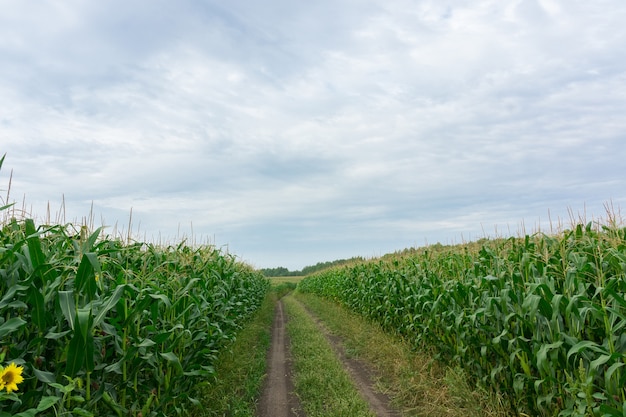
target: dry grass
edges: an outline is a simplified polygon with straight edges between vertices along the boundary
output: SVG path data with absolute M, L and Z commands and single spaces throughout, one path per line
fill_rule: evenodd
M 369 322 L 336 304 L 312 295 L 296 293 L 296 296 L 321 319 L 330 330 L 344 339 L 347 353 L 360 358 L 372 365 L 379 377 L 378 388 L 393 398 L 393 405 L 403 411 L 405 416 L 455 416 L 496 417 L 513 415 L 501 399 L 483 390 L 469 385 L 463 370 L 450 368 L 436 361 L 431 353 L 427 351 L 416 352 L 410 348 L 409 344 L 385 332 L 377 325 Z
M 278 286 L 282 284 L 296 284 L 304 278 L 304 276 L 286 276 L 284 277 L 269 277 L 270 282 L 274 286 Z

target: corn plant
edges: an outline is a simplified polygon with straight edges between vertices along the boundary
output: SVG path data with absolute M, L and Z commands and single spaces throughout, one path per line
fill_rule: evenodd
M 184 415 L 189 406 L 197 401 L 193 397 L 195 385 L 213 374 L 213 366 L 217 353 L 232 341 L 237 331 L 260 304 L 270 283 L 258 272 L 211 246 L 193 248 L 182 243 L 177 246 L 164 247 L 141 243 L 127 243 L 102 235 L 102 230 L 66 225 L 36 226 L 33 220 L 13 220 L 5 223 L 0 230 L 0 347 L 2 356 L 24 367 L 25 380 L 12 402 L 0 405 L 0 415 L 59 415 L 70 413 L 87 416 L 161 416 Z
M 299 290 L 332 298 L 410 340 L 418 347 L 426 345 L 435 347 L 443 360 L 460 363 L 477 382 L 507 395 L 514 411 L 531 415 L 597 416 L 626 416 L 626 229 L 613 226 L 594 227 L 581 224 L 556 236 L 538 234 L 521 238 L 499 239 L 461 246 L 425 248 L 405 256 L 396 255 L 352 266 L 325 271 L 306 278 L 299 283 Z

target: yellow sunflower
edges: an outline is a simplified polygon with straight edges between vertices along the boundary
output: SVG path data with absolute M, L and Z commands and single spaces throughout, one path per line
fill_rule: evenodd
M 22 376 L 23 368 L 22 366 L 16 366 L 15 363 L 11 363 L 9 366 L 1 370 L 0 371 L 0 390 L 6 388 L 7 394 L 18 390 L 18 384 L 22 383 L 24 379 Z

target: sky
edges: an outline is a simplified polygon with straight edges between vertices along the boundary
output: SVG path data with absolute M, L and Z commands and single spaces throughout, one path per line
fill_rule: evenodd
M 265 0 L 166 0 L 48 1 L 0 0 L 0 155 L 7 154 L 0 173 L 0 203 L 13 202 L 41 223 L 51 220 L 79 223 L 91 216 L 106 233 L 165 245 L 181 241 L 214 244 L 257 268 L 284 267 L 294 270 L 321 262 L 358 256 L 369 258 L 410 247 L 460 243 L 486 237 L 548 232 L 562 224 L 606 218 L 606 206 L 619 213 L 626 200 L 626 5 L 623 0 Z

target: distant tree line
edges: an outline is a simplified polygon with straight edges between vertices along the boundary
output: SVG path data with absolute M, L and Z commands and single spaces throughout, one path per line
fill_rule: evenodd
M 286 267 L 266 268 L 260 269 L 264 276 L 269 277 L 298 276 L 302 276 L 312 274 L 319 271 L 333 267 L 353 262 L 360 262 L 364 260 L 362 257 L 353 257 L 349 259 L 342 259 L 333 261 L 319 262 L 315 265 L 311 266 L 307 266 L 300 270 L 291 271 Z
M 300 275 L 300 271 L 291 271 L 288 269 L 284 267 L 278 267 L 274 268 L 266 268 L 260 269 L 264 276 L 269 277 L 295 276 L 296 276 Z

